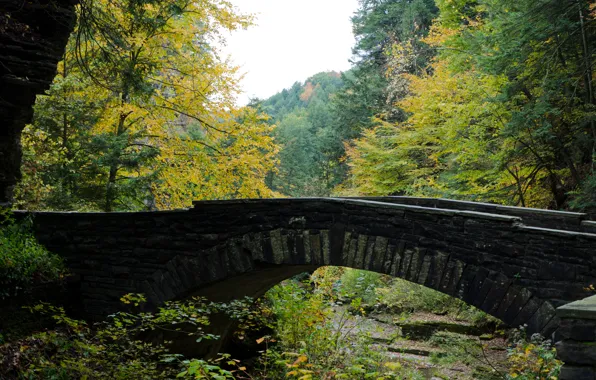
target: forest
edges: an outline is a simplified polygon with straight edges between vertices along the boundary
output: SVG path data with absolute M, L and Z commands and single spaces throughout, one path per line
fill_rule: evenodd
M 596 56 L 596 2 L 581 0 L 360 0 L 351 21 L 355 38 L 350 71 L 317 73 L 266 99 L 252 99 L 247 106 L 238 106 L 241 71 L 220 50 L 227 34 L 259 23 L 254 15 L 243 14 L 225 0 L 98 0 L 77 5 L 78 20 L 51 88 L 36 100 L 33 122 L 23 130 L 22 179 L 15 191 L 15 210 L 72 211 L 148 211 L 186 209 L 195 200 L 253 198 L 370 196 L 399 195 L 456 199 L 544 209 L 596 212 L 596 100 L 593 67 Z M 523 326 L 507 326 L 483 312 L 456 299 L 397 278 L 345 268 L 327 267 L 282 282 L 260 299 L 215 303 L 199 297 L 170 302 L 153 312 L 137 312 L 146 300 L 143 294 L 123 294 L 121 300 L 131 311 L 117 313 L 93 326 L 51 302 L 36 303 L 39 287 L 66 283 L 69 275 L 64 262 L 35 241 L 28 221 L 15 221 L 8 211 L 0 210 L 0 294 L 0 302 L 10 305 L 0 323 L 0 379 L 437 379 L 556 379 L 562 365 L 548 337 L 526 336 Z M 213 357 L 189 358 L 170 350 L 168 341 L 150 343 L 139 338 L 155 330 L 173 330 L 203 342 L 219 339 L 208 331 L 211 317 L 226 314 L 237 326 L 230 352 Z
M 88 10 L 72 37 L 51 90 L 36 102 L 34 121 L 24 133 L 24 178 L 17 191 L 17 205 L 21 209 L 130 211 L 187 207 L 192 200 L 213 199 L 350 195 L 411 195 L 482 201 L 536 208 L 590 210 L 595 206 L 594 150 L 596 134 L 592 77 L 594 5 L 590 2 L 520 1 L 362 1 L 352 20 L 356 40 L 351 71 L 319 73 L 267 99 L 253 99 L 247 107 L 237 107 L 234 100 L 238 92 L 238 69 L 219 57 L 217 45 L 227 31 L 249 27 L 253 16 L 239 14 L 226 2 L 99 2 Z M 106 28 L 115 23 L 121 28 Z
M 274 190 L 293 195 L 316 195 L 322 193 L 296 183 L 297 194 L 276 186 L 275 178 L 286 178 L 287 166 L 299 171 L 299 164 L 309 160 L 326 163 L 323 170 L 316 164 L 308 165 L 313 172 L 282 181 L 287 185 L 314 176 L 322 181 L 329 195 L 410 195 L 484 201 L 517 206 L 558 209 L 592 210 L 594 206 L 594 102 L 592 81 L 594 4 L 586 2 L 514 1 L 446 1 L 361 1 L 359 10 L 352 20 L 357 43 L 354 49 L 354 68 L 342 74 L 340 87 L 329 90 L 318 74 L 262 102 L 262 107 L 277 123 L 277 140 L 281 145 L 278 170 L 272 182 Z M 299 150 L 309 158 L 291 152 L 311 138 L 321 142 L 320 136 L 331 136 L 332 144 L 323 143 L 324 149 L 308 144 L 313 151 Z

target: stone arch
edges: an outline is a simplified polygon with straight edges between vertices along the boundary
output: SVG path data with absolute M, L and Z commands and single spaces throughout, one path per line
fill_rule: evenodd
M 228 239 L 211 248 L 209 254 L 218 256 L 215 267 L 209 270 L 210 285 L 204 286 L 197 284 L 188 287 L 184 285 L 192 277 L 198 281 L 200 276 L 192 276 L 202 265 L 191 258 L 177 256 L 166 265 L 168 272 L 158 274 L 162 279 L 160 287 L 173 289 L 174 298 L 184 298 L 190 295 L 202 295 L 214 301 L 227 301 L 248 296 L 256 299 L 284 280 L 302 272 L 314 270 L 319 267 L 329 265 L 360 269 L 388 275 L 415 283 L 462 300 L 513 327 L 526 324 L 528 333 L 540 333 L 544 336 L 552 336 L 559 326 L 559 320 L 552 304 L 533 295 L 531 291 L 517 284 L 515 280 L 495 271 L 464 263 L 441 250 L 416 247 L 379 235 L 366 235 L 344 231 L 344 241 L 340 252 L 338 243 L 333 241 L 333 234 L 340 230 L 333 227 L 329 230 L 281 229 L 252 233 Z M 225 320 L 212 332 L 222 337 L 208 348 L 208 355 L 214 356 L 228 344 L 234 325 L 233 321 Z M 191 339 L 177 337 L 184 349 L 197 350 Z M 145 288 L 152 301 L 156 295 L 151 289 Z M 159 298 L 156 303 L 164 302 Z
M 497 318 L 513 328 L 526 323 L 528 332 L 551 336 L 558 327 L 559 322 L 552 304 L 533 295 L 531 291 L 516 283 L 516 279 L 483 267 L 466 263 L 439 249 L 424 248 L 378 235 L 367 235 L 344 231 L 344 240 L 341 251 L 333 241 L 333 230 L 276 229 L 264 232 L 251 233 L 225 241 L 210 250 L 208 257 L 218 257 L 211 268 L 206 268 L 192 258 L 176 256 L 153 278 L 162 278 L 158 289 L 173 289 L 165 298 L 148 285 L 145 289 L 156 304 L 172 298 L 182 298 L 202 286 L 198 283 L 192 283 L 191 278 L 200 279 L 202 275 L 196 276 L 197 270 L 206 275 L 211 285 L 202 287 L 200 293 L 216 300 L 224 300 L 246 296 L 259 297 L 276 284 L 296 274 L 327 265 L 339 266 L 371 271 L 403 279 L 457 298 Z

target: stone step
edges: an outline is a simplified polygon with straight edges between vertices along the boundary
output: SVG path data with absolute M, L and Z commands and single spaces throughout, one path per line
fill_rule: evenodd
M 487 332 L 473 325 L 472 325 L 438 321 L 421 321 L 419 322 L 414 322 L 396 323 L 396 326 L 401 329 L 401 335 L 413 340 L 428 340 L 434 333 L 441 331 L 454 333 L 471 336 L 481 336 Z

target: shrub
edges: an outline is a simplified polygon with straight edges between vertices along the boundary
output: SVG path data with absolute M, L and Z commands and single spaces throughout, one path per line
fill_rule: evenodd
M 376 289 L 380 302 L 387 305 L 409 310 L 423 311 L 437 313 L 457 312 L 462 306 L 460 301 L 450 296 L 408 281 L 397 278 L 393 278 L 388 287 Z
M 415 283 L 410 282 L 399 278 L 393 278 L 388 286 L 375 288 L 379 303 L 407 311 L 420 311 L 438 314 L 449 314 L 459 320 L 467 321 L 479 327 L 497 326 L 501 323 L 496 319 L 476 308 L 467 304 L 460 300 L 451 296 Z
M 438 331 L 429 339 L 429 343 L 432 345 L 440 348 L 444 354 L 442 355 L 433 355 L 432 359 L 434 363 L 451 364 L 456 362 L 460 362 L 469 365 L 476 364 L 482 361 L 483 357 L 482 352 L 482 344 L 474 339 L 461 334 L 443 331 Z
M 65 274 L 65 268 L 62 260 L 59 256 L 52 254 L 37 242 L 31 231 L 31 220 L 16 223 L 12 218 L 6 217 L 0 228 L 0 300 L 19 295 L 37 284 L 60 280 Z
M 596 212 L 596 175 L 590 174 L 579 187 L 576 191 L 570 192 L 570 194 L 572 197 L 570 203 L 571 208 L 582 211 L 587 212 Z
M 508 351 L 508 356 L 509 372 L 507 376 L 508 379 L 525 380 L 546 380 L 557 379 L 563 362 L 556 359 L 556 351 L 550 340 L 546 339 L 539 334 L 533 334 L 528 340 L 524 325 L 519 329 L 514 331 L 511 336 L 512 346 Z
M 371 305 L 376 303 L 377 299 L 376 289 L 387 284 L 389 277 L 374 272 L 352 269 L 346 269 L 340 279 L 340 283 L 339 292 L 341 296 L 349 298 L 361 298 L 365 304 Z

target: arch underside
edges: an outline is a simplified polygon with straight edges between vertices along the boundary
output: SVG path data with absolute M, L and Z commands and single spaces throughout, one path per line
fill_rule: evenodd
M 371 271 L 403 279 L 452 296 L 480 309 L 512 327 L 527 325 L 527 332 L 549 336 L 557 329 L 559 322 L 551 302 L 534 296 L 532 291 L 517 283 L 516 278 L 510 278 L 499 272 L 481 266 L 477 263 L 465 263 L 443 247 L 438 248 L 422 247 L 412 241 L 401 239 L 391 239 L 384 236 L 363 234 L 355 231 L 344 232 L 343 242 L 333 241 L 331 230 L 274 229 L 270 231 L 246 234 L 241 237 L 230 239 L 210 249 L 206 255 L 207 261 L 197 261 L 192 256 L 178 255 L 167 264 L 167 271 L 158 271 L 152 276 L 155 281 L 145 283 L 144 291 L 148 294 L 151 301 L 158 304 L 168 299 L 182 298 L 190 294 L 201 294 L 213 300 L 223 301 L 246 296 L 257 298 L 283 280 L 301 272 L 311 271 L 321 266 L 331 265 Z M 201 278 L 208 278 L 211 286 L 202 285 Z

